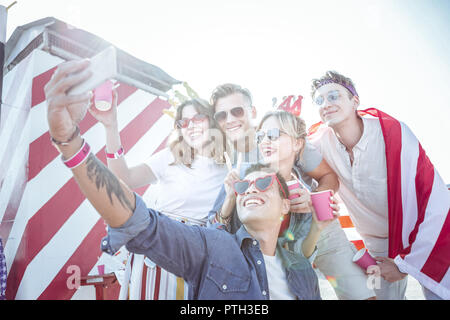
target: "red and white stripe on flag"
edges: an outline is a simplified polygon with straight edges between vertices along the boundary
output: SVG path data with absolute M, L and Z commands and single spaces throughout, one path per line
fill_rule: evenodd
M 339 219 L 340 224 L 346 235 L 348 240 L 349 240 L 353 243 L 357 250 L 361 249 L 365 247 L 364 243 L 361 237 L 354 226 L 352 221 L 348 213 L 342 213 L 344 211 L 341 209 L 341 213 Z M 341 208 L 346 205 L 342 205 L 344 203 L 340 203 Z
M 383 134 L 387 167 L 388 208 L 389 212 L 389 257 L 394 258 L 397 265 L 401 271 L 409 274 L 415 278 L 423 285 L 444 299 L 450 299 L 450 220 L 449 216 L 450 208 L 450 194 L 448 188 L 432 164 L 418 140 L 409 128 L 403 123 L 383 112 L 374 108 L 358 111 L 361 116 L 371 116 L 379 119 Z M 315 134 L 323 123 L 317 123 L 310 127 L 309 135 Z
M 79 267 L 81 277 L 96 272 L 96 265 L 100 255 L 100 241 L 105 235 L 105 224 L 81 192 L 71 174 L 63 165 L 56 149 L 51 145 L 46 117 L 46 106 L 44 88 L 57 66 L 62 60 L 37 49 L 5 76 L 0 134 L 0 235 L 4 243 L 8 270 L 7 299 L 71 299 L 77 290 L 69 288 L 67 281 L 71 274 L 67 272 L 71 266 Z M 129 164 L 137 163 L 163 147 L 174 120 L 162 112 L 169 104 L 153 95 L 122 83 L 117 90 L 119 95 L 118 116 L 121 138 Z M 95 155 L 106 164 L 104 129 L 89 113 L 86 117 L 80 124 L 81 133 L 90 144 Z M 135 191 L 142 195 L 147 191 L 146 187 Z
M 449 271 L 450 261 L 450 195 L 448 189 L 429 159 L 421 145 L 410 129 L 403 123 L 379 110 L 371 108 L 360 112 L 379 118 L 385 142 L 387 171 L 389 220 L 389 256 L 395 260 L 401 271 L 409 274 L 415 278 L 423 285 L 444 299 L 450 299 L 450 275 Z

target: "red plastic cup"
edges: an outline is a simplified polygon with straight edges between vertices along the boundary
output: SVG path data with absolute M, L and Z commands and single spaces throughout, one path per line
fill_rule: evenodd
M 333 210 L 330 206 L 331 202 L 330 198 L 331 198 L 332 194 L 330 190 L 329 190 L 324 191 L 311 193 L 311 198 L 313 206 L 316 212 L 317 220 L 322 221 L 334 219 Z
M 98 110 L 102 111 L 106 111 L 110 109 L 112 104 L 113 94 L 112 90 L 113 86 L 113 83 L 109 80 L 108 80 L 98 87 L 94 89 L 95 106 Z
M 377 265 L 376 261 L 369 253 L 366 248 L 362 248 L 357 252 L 356 253 L 353 258 L 353 262 L 359 265 L 362 269 L 367 270 L 368 267 L 373 265 Z

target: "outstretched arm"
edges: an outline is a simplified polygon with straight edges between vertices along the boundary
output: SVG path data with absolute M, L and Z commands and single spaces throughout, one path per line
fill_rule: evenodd
M 56 148 L 61 152 L 63 160 L 67 160 L 76 155 L 83 145 L 83 137 L 74 134 L 79 123 L 84 117 L 92 95 L 88 93 L 73 96 L 67 95 L 67 91 L 73 86 L 86 80 L 92 75 L 87 69 L 90 60 L 82 60 L 80 61 L 70 61 L 60 65 L 45 88 L 45 92 L 48 105 L 48 110 L 47 114 L 50 136 L 59 143 Z M 131 216 L 135 207 L 135 195 L 123 182 L 118 179 L 91 153 L 76 167 L 71 170 L 81 190 L 107 223 L 112 227 L 118 227 L 124 224 Z
M 72 61 L 61 64 L 45 88 L 48 110 L 47 115 L 50 135 L 56 143 L 58 149 L 62 155 L 62 159 L 71 169 L 75 179 L 84 194 L 108 225 L 108 235 L 102 242 L 103 249 L 110 254 L 114 254 L 125 243 L 130 252 L 142 253 L 149 257 L 156 263 L 167 270 L 184 278 L 193 283 L 199 283 L 202 273 L 198 271 L 203 269 L 208 253 L 203 228 L 188 225 L 177 222 L 151 209 L 147 208 L 140 197 L 135 195 L 124 182 L 117 177 L 85 147 L 84 141 L 78 133 L 77 126 L 86 113 L 91 97 L 88 93 L 71 97 L 65 93 L 71 87 L 86 80 L 90 75 L 89 71 L 85 71 L 90 61 Z

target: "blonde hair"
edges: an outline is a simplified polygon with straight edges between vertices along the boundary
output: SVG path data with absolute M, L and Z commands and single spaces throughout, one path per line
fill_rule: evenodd
M 226 140 L 213 117 L 213 110 L 210 104 L 204 100 L 199 98 L 195 98 L 185 102 L 179 106 L 177 108 L 174 124 L 174 128 L 169 137 L 168 144 L 171 151 L 175 159 L 170 165 L 175 165 L 182 164 L 190 168 L 197 154 L 196 150 L 187 144 L 182 135 L 181 130 L 177 125 L 177 120 L 182 120 L 182 112 L 185 107 L 189 106 L 193 106 L 196 111 L 200 114 L 207 115 L 209 122 L 210 138 L 212 138 L 214 145 L 211 149 L 209 156 L 215 160 L 219 164 L 225 163 L 224 152 L 226 149 Z
M 301 156 L 303 152 L 307 134 L 306 125 L 305 121 L 301 118 L 293 114 L 283 110 L 277 110 L 275 111 L 271 111 L 266 113 L 261 120 L 257 130 L 260 130 L 264 122 L 269 118 L 273 117 L 277 120 L 280 125 L 280 129 L 290 136 L 295 139 L 303 139 L 303 146 L 299 153 L 299 157 L 301 161 Z

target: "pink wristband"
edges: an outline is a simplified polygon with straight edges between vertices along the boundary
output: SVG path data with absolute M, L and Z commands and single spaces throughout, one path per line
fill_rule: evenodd
M 301 194 L 293 194 L 289 195 L 288 199 L 291 200 L 295 199 L 301 196 L 299 195 Z
M 297 183 L 289 185 L 288 188 L 288 190 L 293 190 L 301 187 L 300 186 L 300 185 L 297 181 Z
M 123 146 L 121 146 L 118 151 L 114 153 L 110 153 L 106 152 L 106 150 L 105 149 L 106 156 L 107 158 L 112 159 L 117 159 L 121 157 L 124 153 L 124 149 Z
M 83 144 L 80 150 L 73 156 L 69 159 L 67 160 L 63 160 L 64 163 L 68 168 L 72 169 L 77 167 L 78 166 L 87 158 L 91 151 L 91 149 L 88 143 L 84 140 L 83 139 Z

